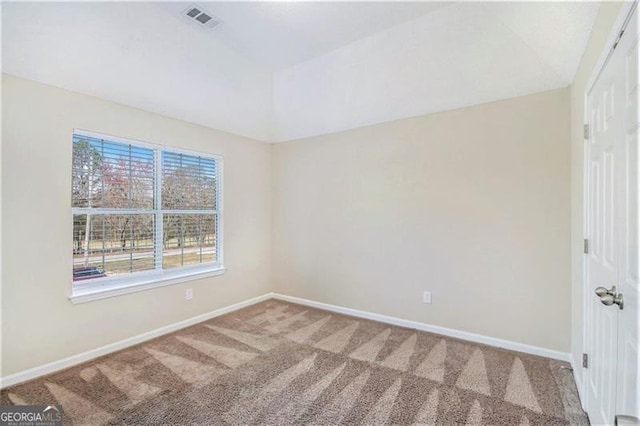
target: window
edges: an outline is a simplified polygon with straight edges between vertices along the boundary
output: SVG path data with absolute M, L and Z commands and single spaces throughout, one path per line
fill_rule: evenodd
M 73 299 L 100 293 L 121 294 L 125 288 L 151 287 L 166 284 L 179 279 L 223 270 L 221 246 L 222 202 L 222 159 L 218 156 L 194 153 L 75 130 L 73 137 L 72 185 L 73 238 Z

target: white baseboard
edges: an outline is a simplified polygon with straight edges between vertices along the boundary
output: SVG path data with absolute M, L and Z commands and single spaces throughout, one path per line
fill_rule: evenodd
M 272 293 L 268 293 L 263 295 L 253 298 L 172 324 L 135 336 L 72 356 L 40 366 L 36 367 L 0 378 L 0 389 L 20 383 L 70 367 L 146 341 L 178 330 L 231 312 L 269 299 L 274 297 Z
M 501 339 L 468 332 L 459 330 L 442 327 L 380 314 L 333 305 L 281 294 L 277 293 L 272 293 L 273 298 L 280 300 L 343 314 L 409 328 L 430 332 L 460 339 L 525 353 L 554 359 L 569 362 L 571 363 L 572 359 L 571 354 L 526 344 Z
M 213 318 L 272 298 L 280 300 L 361 318 L 434 333 L 469 341 L 526 353 L 569 362 L 574 364 L 571 354 L 468 332 L 467 332 L 389 316 L 323 303 L 301 298 L 275 293 L 269 293 L 225 307 L 182 321 L 72 356 L 0 378 L 0 389 L 53 373 L 143 342 Z M 581 391 L 581 386 L 576 375 L 577 388 Z

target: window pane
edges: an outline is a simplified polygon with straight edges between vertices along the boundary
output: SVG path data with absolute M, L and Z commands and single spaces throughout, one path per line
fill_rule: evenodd
M 189 209 L 216 210 L 216 193 L 217 165 L 214 159 L 163 151 L 162 156 L 162 205 L 163 209 L 185 210 Z
M 164 231 L 163 242 L 164 246 L 163 255 L 163 268 L 169 268 L 215 262 L 217 261 L 216 244 L 216 216 L 212 214 L 164 214 L 163 219 L 163 227 Z
M 74 135 L 73 142 L 73 188 L 72 199 L 73 207 L 112 208 L 142 208 L 149 209 L 153 208 L 154 196 L 154 151 L 150 149 L 111 141 Z
M 149 214 L 129 215 L 111 215 L 100 214 L 96 215 L 74 215 L 73 238 L 73 261 L 74 281 L 79 281 L 155 269 L 155 255 L 153 238 L 154 230 L 154 216 Z

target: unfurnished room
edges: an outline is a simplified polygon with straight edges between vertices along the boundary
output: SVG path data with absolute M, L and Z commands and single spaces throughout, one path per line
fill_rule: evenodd
M 0 426 L 113 425 L 640 425 L 640 149 L 640 74 L 638 1 L 594 1 L 188 1 L 1 1 L 0 290 Z

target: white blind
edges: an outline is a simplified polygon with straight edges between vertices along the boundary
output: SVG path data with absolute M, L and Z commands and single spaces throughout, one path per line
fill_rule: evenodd
M 74 280 L 82 280 L 147 271 L 155 269 L 154 224 L 154 215 L 150 214 L 80 214 L 74 215 L 74 238 L 76 245 L 74 249 Z
M 176 210 L 216 210 L 216 160 L 177 152 L 163 151 L 162 156 L 162 208 Z
M 217 200 L 217 165 L 214 159 L 165 150 L 162 154 L 162 210 L 168 213 L 163 215 L 164 243 L 163 268 L 170 268 L 206 262 L 216 261 L 216 248 L 217 222 L 216 218 Z
M 72 193 L 73 221 L 73 259 L 74 281 L 84 285 L 96 279 L 156 270 L 170 269 L 209 263 L 219 263 L 218 234 L 220 219 L 219 206 L 219 164 L 217 158 L 182 153 L 167 149 L 156 148 L 76 134 L 73 138 Z
M 73 207 L 112 208 L 140 208 L 153 209 L 154 201 L 154 150 L 148 148 L 82 136 L 74 135 L 73 148 Z
M 163 268 L 167 269 L 176 267 L 216 261 L 216 247 L 217 237 L 216 214 L 212 213 L 190 214 L 163 214 L 164 234 Z

